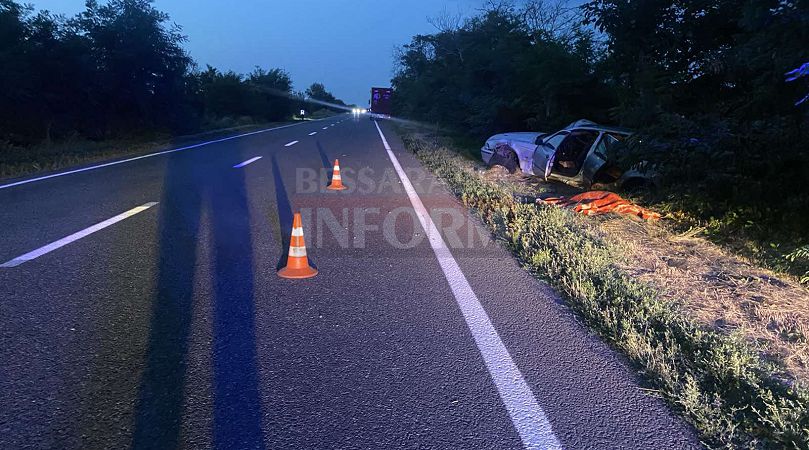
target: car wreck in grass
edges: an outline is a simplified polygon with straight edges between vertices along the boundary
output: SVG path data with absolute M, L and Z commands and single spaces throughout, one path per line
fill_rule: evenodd
M 538 176 L 550 181 L 558 181 L 588 190 L 593 184 L 616 185 L 631 187 L 651 184 L 653 175 L 647 171 L 642 171 L 640 167 L 622 170 L 607 157 L 615 147 L 632 135 L 633 131 L 623 128 L 600 125 L 587 120 L 579 120 L 561 130 L 551 134 L 536 132 L 505 133 L 492 136 L 486 142 L 481 150 L 481 156 L 484 162 L 491 166 L 499 164 L 512 173 L 519 169 L 525 174 Z

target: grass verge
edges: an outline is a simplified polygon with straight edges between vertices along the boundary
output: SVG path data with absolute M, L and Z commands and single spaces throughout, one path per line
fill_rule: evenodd
M 483 179 L 473 163 L 456 152 L 404 133 L 406 147 L 415 152 L 424 165 L 448 185 L 465 205 L 475 211 L 494 234 L 508 242 L 508 246 L 527 270 L 553 285 L 586 323 L 631 360 L 664 399 L 697 428 L 706 444 L 712 447 L 737 448 L 809 448 L 809 393 L 799 387 L 787 385 L 775 377 L 776 367 L 764 360 L 738 336 L 726 335 L 701 327 L 687 318 L 674 303 L 663 300 L 655 289 L 630 277 L 616 266 L 621 252 L 610 244 L 598 230 L 581 218 L 563 209 L 522 204 L 516 201 L 507 186 Z
M 53 143 L 22 147 L 0 140 L 0 179 L 25 176 L 38 173 L 58 170 L 74 166 L 108 160 L 120 157 L 133 156 L 176 147 L 195 142 L 271 127 L 282 123 L 255 123 L 251 122 L 233 126 L 218 127 L 197 134 L 181 136 L 172 136 L 167 133 L 154 132 L 137 136 L 99 141 L 92 141 L 80 138 L 73 138 Z

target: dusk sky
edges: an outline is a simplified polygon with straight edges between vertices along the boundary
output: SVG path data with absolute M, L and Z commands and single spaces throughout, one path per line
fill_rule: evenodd
M 219 69 L 247 73 L 257 65 L 266 68 L 280 67 L 288 71 L 293 78 L 295 90 L 303 90 L 314 82 L 321 82 L 337 97 L 349 103 L 367 105 L 371 86 L 388 86 L 392 75 L 394 47 L 408 42 L 413 35 L 433 32 L 435 28 L 426 21 L 445 11 L 467 14 L 472 13 L 483 4 L 483 0 L 353 0 L 349 1 L 315 0 L 264 1 L 260 0 L 220 1 L 199 1 L 157 0 L 154 4 L 156 8 L 168 13 L 173 21 L 182 26 L 187 39 L 186 48 L 202 69 L 209 64 Z M 84 10 L 84 0 L 33 0 L 34 7 L 69 16 Z

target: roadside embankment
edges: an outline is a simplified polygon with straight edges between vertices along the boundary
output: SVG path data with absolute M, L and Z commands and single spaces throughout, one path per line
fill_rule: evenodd
M 510 176 L 491 176 L 491 172 L 442 141 L 403 129 L 404 144 L 417 154 L 422 163 L 449 187 L 465 205 L 475 212 L 497 238 L 505 242 L 526 269 L 555 287 L 584 322 L 630 359 L 650 386 L 650 395 L 660 395 L 699 430 L 706 444 L 717 447 L 740 448 L 809 448 L 809 393 L 801 386 L 799 364 L 794 365 L 792 372 L 778 352 L 760 345 L 742 330 L 748 323 L 759 322 L 754 328 L 762 337 L 766 315 L 727 313 L 724 320 L 731 318 L 739 322 L 735 328 L 722 326 L 722 308 L 702 307 L 701 301 L 735 302 L 727 291 L 708 292 L 712 287 L 705 283 L 706 292 L 684 292 L 656 282 L 654 277 L 643 277 L 643 267 L 650 264 L 649 253 L 662 258 L 668 250 L 663 246 L 651 252 L 644 249 L 645 240 L 660 238 L 652 231 L 641 232 L 628 244 L 622 242 L 631 236 L 608 232 L 617 219 L 644 230 L 647 225 L 613 217 L 594 220 L 557 207 L 525 204 L 515 199 L 514 194 L 544 189 L 518 182 Z M 693 263 L 688 257 L 678 256 L 671 260 L 675 262 Z M 773 295 L 769 287 L 750 296 Z M 809 296 L 796 299 L 809 307 Z M 789 316 L 797 324 L 806 317 Z M 710 271 L 712 266 L 706 265 L 697 272 Z M 800 334 L 805 323 L 794 330 Z
M 213 129 L 191 135 L 173 136 L 167 133 L 150 133 L 144 135 L 98 141 L 93 141 L 81 138 L 68 139 L 52 143 L 44 143 L 31 146 L 19 146 L 0 140 L 0 179 L 18 177 L 63 169 L 69 167 L 160 151 L 199 141 L 215 139 L 229 135 L 243 133 L 285 124 L 291 122 L 275 122 L 271 123 L 252 123 Z

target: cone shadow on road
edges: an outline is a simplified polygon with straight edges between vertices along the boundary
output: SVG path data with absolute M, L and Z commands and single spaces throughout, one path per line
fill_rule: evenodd
M 287 266 L 288 260 L 288 254 L 290 245 L 294 214 L 292 208 L 288 193 L 284 184 L 277 158 L 274 154 L 271 159 L 272 165 L 272 172 L 279 224 L 281 247 L 281 253 L 275 270 L 279 270 Z M 317 265 L 309 259 L 309 264 L 316 269 Z
M 318 151 L 320 157 L 324 168 L 329 170 L 329 177 L 331 177 L 332 162 L 323 148 L 319 139 L 316 144 Z
M 186 391 L 189 343 L 193 313 L 195 287 L 206 283 L 194 283 L 198 248 L 210 248 L 213 295 L 212 355 L 213 439 L 215 448 L 264 448 L 261 424 L 262 416 L 256 363 L 252 255 L 249 208 L 242 170 L 223 171 L 212 178 L 210 166 L 179 153 L 168 158 L 159 221 L 159 266 L 144 373 L 140 384 L 132 447 L 137 448 L 178 448 L 183 416 L 183 395 Z M 211 241 L 200 247 L 203 208 L 208 209 Z
M 272 165 L 272 174 L 278 212 L 279 225 L 281 244 L 281 254 L 276 269 L 279 270 L 286 266 L 288 257 L 288 250 L 290 243 L 291 234 L 293 219 L 293 213 L 286 188 L 281 175 L 279 165 L 276 157 L 274 154 L 271 159 Z
M 323 166 L 326 170 L 326 175 L 327 181 L 326 179 L 327 184 L 331 183 L 333 173 L 332 172 L 333 167 L 332 163 L 327 154 L 323 148 L 321 143 L 318 139 L 316 142 L 317 149 L 322 162 Z

